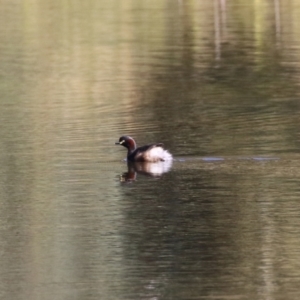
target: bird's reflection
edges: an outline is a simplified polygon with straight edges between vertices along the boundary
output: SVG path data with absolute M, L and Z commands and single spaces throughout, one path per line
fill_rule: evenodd
M 131 182 L 136 180 L 138 174 L 151 177 L 158 178 L 163 174 L 171 170 L 172 164 L 172 160 L 167 160 L 169 161 L 164 161 L 152 163 L 148 162 L 127 162 L 128 171 L 122 174 L 121 177 L 121 181 L 124 182 Z

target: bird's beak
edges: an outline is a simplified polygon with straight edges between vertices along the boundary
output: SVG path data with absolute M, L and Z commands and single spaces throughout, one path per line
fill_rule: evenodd
M 115 145 L 119 145 L 120 143 L 119 142 L 115 142 Z
M 119 142 L 114 143 L 117 145 L 121 145 L 126 141 L 124 140 L 123 140 Z

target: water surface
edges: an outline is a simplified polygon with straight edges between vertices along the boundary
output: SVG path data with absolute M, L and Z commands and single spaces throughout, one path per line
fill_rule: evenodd
M 275 1 L 247 3 L 243 1 L 104 1 L 39 1 L 22 2 L 3 1 L 0 20 L 0 118 L 0 158 L 1 162 L 0 181 L 0 294 L 3 299 L 289 299 L 299 299 L 299 180 L 299 42 L 299 6 L 296 1 Z M 126 150 L 113 144 L 124 134 L 132 135 L 140 145 L 162 141 L 175 158 L 172 166 L 137 166 L 129 168 L 124 160 Z

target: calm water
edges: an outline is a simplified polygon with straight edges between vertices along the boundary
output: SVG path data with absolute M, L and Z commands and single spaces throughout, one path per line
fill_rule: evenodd
M 277 299 L 292 300 L 300 298 L 300 217 L 300 132 L 299 128 L 300 98 L 300 6 L 297 0 L 244 1 L 218 0 L 86 1 L 5 1 L 1 2 L 0 23 L 0 161 L 0 299 L 183 299 Z M 128 165 L 123 161 L 126 150 L 113 144 L 123 134 L 133 135 L 140 145 L 151 142 L 163 142 L 176 159 L 172 165 Z

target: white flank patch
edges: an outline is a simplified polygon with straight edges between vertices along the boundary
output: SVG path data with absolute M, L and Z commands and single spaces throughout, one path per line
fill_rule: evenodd
M 146 152 L 144 156 L 146 159 L 146 161 L 153 162 L 162 161 L 160 160 L 167 161 L 172 160 L 173 158 L 171 154 L 166 150 L 161 147 L 155 147 L 147 151 Z

